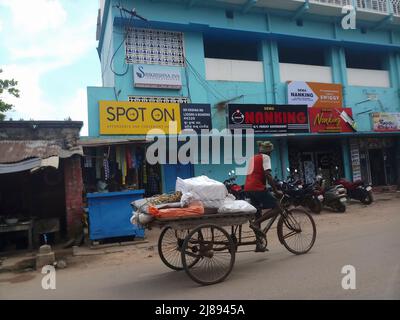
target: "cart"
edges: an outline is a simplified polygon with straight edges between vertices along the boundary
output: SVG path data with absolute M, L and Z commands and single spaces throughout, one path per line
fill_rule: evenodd
M 158 243 L 158 250 L 160 258 L 167 267 L 177 271 L 184 270 L 191 279 L 202 285 L 210 285 L 224 281 L 232 271 L 235 261 L 235 256 L 240 246 L 256 245 L 256 239 L 253 231 L 247 231 L 243 229 L 243 225 L 254 219 L 255 213 L 239 213 L 219 214 L 163 219 L 156 219 L 152 224 L 162 228 Z M 270 219 L 266 227 L 262 230 L 264 237 L 278 216 L 277 231 L 280 242 L 291 252 L 295 254 L 302 254 L 308 252 L 315 242 L 316 232 L 315 224 L 310 214 L 299 208 L 285 210 Z

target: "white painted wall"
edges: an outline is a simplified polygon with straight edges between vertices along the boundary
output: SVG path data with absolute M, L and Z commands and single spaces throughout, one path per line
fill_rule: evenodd
M 319 66 L 298 64 L 284 63 L 280 63 L 280 76 L 281 82 L 292 81 L 304 81 L 313 82 L 332 83 L 332 72 L 331 67 L 323 66 Z
M 206 76 L 206 80 L 232 81 L 251 82 L 264 82 L 263 63 L 258 61 L 231 60 L 225 59 L 219 59 L 205 58 Z
M 385 70 L 377 70 L 363 69 L 347 68 L 347 72 L 348 84 L 352 86 L 357 86 L 380 87 L 391 87 L 389 72 Z

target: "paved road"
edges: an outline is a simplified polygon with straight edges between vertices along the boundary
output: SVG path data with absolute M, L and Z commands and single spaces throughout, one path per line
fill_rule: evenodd
M 7 299 L 198 299 L 400 299 L 400 198 L 389 201 L 379 201 L 367 208 L 357 204 L 351 205 L 347 213 L 343 215 L 326 212 L 319 216 L 315 216 L 318 232 L 316 244 L 310 253 L 300 256 L 294 256 L 275 241 L 276 233 L 270 235 L 270 253 L 242 253 L 238 255 L 233 272 L 225 282 L 213 286 L 201 287 L 191 281 L 184 272 L 174 272 L 164 267 L 156 255 L 150 257 L 144 256 L 140 258 L 137 254 L 116 253 L 78 264 L 57 272 L 57 289 L 44 291 L 41 287 L 42 276 L 39 272 L 16 275 L 0 275 L 0 299 Z M 343 266 L 351 264 L 356 268 L 356 290 L 343 290 L 341 286 L 342 277 L 341 270 Z

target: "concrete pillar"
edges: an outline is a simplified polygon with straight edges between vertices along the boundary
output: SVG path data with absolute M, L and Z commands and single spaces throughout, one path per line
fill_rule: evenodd
M 267 40 L 262 42 L 262 48 L 261 53 L 263 62 L 264 74 L 264 81 L 266 93 L 266 98 L 267 104 L 271 104 L 278 103 L 278 93 L 277 89 L 280 82 L 279 62 L 278 47 L 276 41 L 271 41 Z
M 68 238 L 75 238 L 82 234 L 83 200 L 82 202 L 83 186 L 82 171 L 81 164 L 81 160 L 79 156 L 74 156 L 64 160 L 64 170 L 65 192 L 66 209 L 67 227 Z

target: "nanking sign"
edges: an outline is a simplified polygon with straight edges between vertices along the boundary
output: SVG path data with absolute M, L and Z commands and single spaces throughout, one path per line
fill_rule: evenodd
M 338 84 L 308 82 L 296 81 L 292 81 L 288 83 L 288 104 L 297 105 L 307 105 L 308 107 L 325 108 L 343 108 L 342 85 Z
M 164 103 L 142 102 L 130 102 L 108 101 L 99 101 L 100 129 L 100 134 L 107 134 L 111 135 L 116 134 L 147 134 L 149 130 L 157 128 L 163 130 L 167 135 L 169 132 L 169 125 L 171 121 L 176 121 L 178 130 L 181 128 L 181 120 L 179 104 L 177 103 Z
M 228 129 L 253 129 L 256 134 L 269 133 L 309 133 L 308 114 L 308 110 L 306 105 L 300 106 L 278 105 L 266 105 L 250 104 L 246 105 L 240 104 L 230 104 L 228 108 Z
M 331 133 L 352 132 L 356 131 L 355 121 L 352 118 L 352 108 L 314 108 L 309 110 L 310 126 L 311 132 L 316 133 Z

